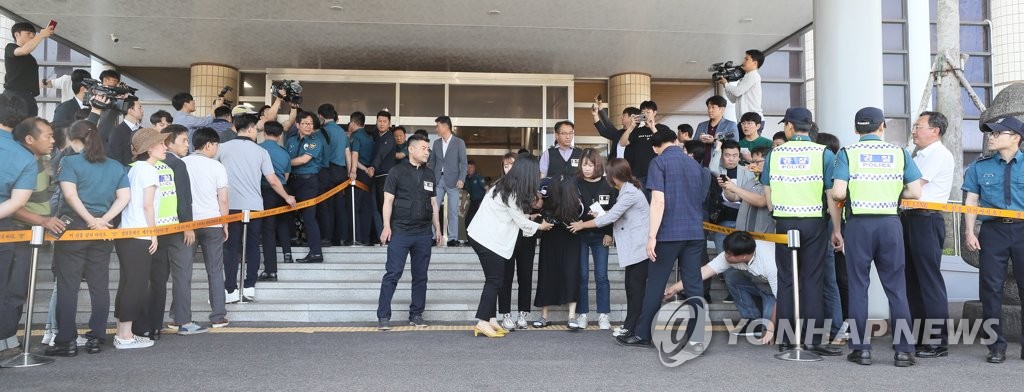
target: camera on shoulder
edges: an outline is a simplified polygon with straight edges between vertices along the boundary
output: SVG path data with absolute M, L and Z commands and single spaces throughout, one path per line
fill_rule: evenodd
M 279 91 L 283 90 L 284 94 L 281 98 L 285 101 L 297 105 L 301 105 L 302 101 L 301 93 L 303 89 L 300 83 L 294 80 L 273 81 L 270 88 L 271 94 L 276 96 L 280 94 Z
M 733 65 L 733 61 L 725 61 L 727 62 L 714 63 L 708 68 L 708 72 L 712 72 L 711 79 L 716 82 L 720 78 L 724 78 L 730 82 L 737 81 L 743 78 L 745 74 L 745 72 L 740 65 Z

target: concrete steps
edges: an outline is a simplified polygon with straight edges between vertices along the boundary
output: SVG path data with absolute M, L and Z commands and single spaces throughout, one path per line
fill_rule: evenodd
M 256 302 L 227 305 L 228 318 L 234 321 L 261 322 L 354 322 L 375 323 L 378 296 L 387 249 L 380 247 L 324 247 L 325 262 L 318 264 L 278 264 L 279 282 L 257 282 Z M 469 247 L 454 248 L 434 248 L 431 259 L 425 316 L 428 321 L 459 322 L 473 320 L 484 278 L 475 254 Z M 52 253 L 43 251 L 40 258 L 34 322 L 45 323 L 54 277 L 50 270 Z M 193 266 L 192 299 L 193 318 L 198 321 L 206 320 L 209 311 L 207 275 L 199 253 Z M 611 320 L 619 323 L 625 316 L 624 270 L 617 266 L 617 256 L 613 247 L 609 260 L 609 278 L 611 286 Z M 392 320 L 398 324 L 408 317 L 411 277 L 407 267 L 395 293 L 392 305 Z M 728 294 L 723 284 L 714 278 L 712 294 L 711 319 L 738 318 L 734 305 L 719 302 Z M 84 283 L 80 287 L 77 319 L 81 324 L 88 320 L 90 307 L 88 292 Z M 111 256 L 109 289 L 112 301 L 115 296 L 120 272 L 116 254 Z M 568 316 L 565 306 L 551 310 L 549 320 L 564 322 Z M 590 290 L 591 320 L 596 321 L 595 285 L 591 281 Z M 304 248 L 293 248 L 293 256 L 302 257 L 308 251 Z M 539 318 L 539 309 L 534 309 L 531 318 Z M 513 312 L 517 308 L 513 292 Z

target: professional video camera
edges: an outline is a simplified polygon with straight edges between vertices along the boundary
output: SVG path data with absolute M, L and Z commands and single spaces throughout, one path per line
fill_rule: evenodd
M 234 90 L 231 86 L 224 86 L 223 88 L 218 95 L 218 97 L 223 99 L 223 106 L 232 107 L 234 106 L 234 101 L 224 99 L 227 93 Z
M 134 95 L 138 89 L 121 82 L 116 86 L 105 86 L 98 80 L 90 78 L 86 78 L 81 81 L 87 88 L 86 96 L 84 100 L 90 103 L 94 107 L 105 110 L 117 110 L 124 113 L 132 102 L 137 101 L 138 97 Z M 97 99 L 99 97 L 106 97 L 107 101 L 105 103 Z
M 276 96 L 278 95 L 280 90 L 284 91 L 283 99 L 287 102 L 289 102 L 294 105 L 301 105 L 302 101 L 302 96 L 300 95 L 303 89 L 301 85 L 298 81 L 290 80 L 272 81 L 271 88 L 271 93 Z
M 728 81 L 738 81 L 744 77 L 745 73 L 741 66 L 733 65 L 733 61 L 729 61 L 722 63 L 716 63 L 711 65 L 707 70 L 712 73 L 711 80 L 716 81 L 720 78 L 724 78 Z

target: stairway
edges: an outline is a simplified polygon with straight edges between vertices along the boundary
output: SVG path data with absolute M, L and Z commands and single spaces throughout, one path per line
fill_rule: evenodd
M 377 302 L 386 255 L 384 247 L 324 247 L 325 262 L 318 264 L 278 264 L 279 282 L 257 282 L 256 302 L 227 305 L 228 318 L 233 321 L 255 322 L 330 323 L 351 323 L 375 325 Z M 468 322 L 473 320 L 484 278 L 476 255 L 469 247 L 435 248 L 432 254 L 424 319 L 434 322 Z M 53 276 L 50 269 L 52 252 L 45 251 L 40 253 L 34 322 L 44 324 L 53 286 Z M 193 266 L 192 299 L 193 320 L 207 322 L 209 309 L 207 290 L 208 285 L 201 253 L 197 253 Z M 618 266 L 616 250 L 612 247 L 609 259 L 609 277 L 611 288 L 611 318 L 614 323 L 621 322 L 625 315 L 624 270 Z M 734 305 L 720 303 L 727 293 L 722 282 L 714 278 L 710 316 L 713 322 L 739 318 Z M 393 298 L 393 322 L 403 322 L 408 315 L 411 277 L 407 266 Z M 84 324 L 89 318 L 89 296 L 84 281 L 80 287 L 77 321 Z M 120 273 L 116 253 L 111 256 L 109 289 L 113 303 Z M 557 307 L 548 318 L 557 322 L 567 320 L 566 307 Z M 591 320 L 597 320 L 593 276 L 591 275 L 590 292 Z M 294 257 L 306 255 L 306 248 L 293 248 Z M 516 291 L 514 286 L 512 310 L 516 310 Z M 534 309 L 531 318 L 539 317 L 539 309 Z M 168 290 L 168 303 L 172 296 Z

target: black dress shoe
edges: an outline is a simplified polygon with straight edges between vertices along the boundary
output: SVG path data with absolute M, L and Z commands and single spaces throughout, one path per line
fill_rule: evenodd
M 931 358 L 944 357 L 948 356 L 948 347 L 944 346 L 932 345 L 926 345 L 922 347 L 917 349 L 915 354 L 917 358 Z
M 73 357 L 77 355 L 77 346 L 76 341 L 73 340 L 67 343 L 56 343 L 52 346 L 47 348 L 45 351 L 45 355 L 50 356 Z
M 285 263 L 294 263 L 294 261 L 291 254 L 289 253 L 283 255 L 283 259 L 282 262 Z
M 871 365 L 872 362 L 871 357 L 871 350 L 854 350 L 847 356 L 847 360 L 861 365 Z
M 161 339 L 161 331 L 160 329 L 156 329 L 145 334 L 145 336 L 150 338 L 151 340 L 156 341 Z
M 908 352 L 898 352 L 894 354 L 895 367 L 906 367 L 913 366 L 916 362 L 913 355 Z
M 650 340 L 640 338 L 634 335 L 628 336 L 620 336 L 615 338 L 617 343 L 622 346 L 630 347 L 649 348 L 653 347 Z
M 447 242 L 447 246 L 450 247 L 457 247 L 461 246 L 461 243 L 459 241 L 455 240 L 450 240 Z
M 778 346 L 779 352 L 785 352 L 794 349 L 796 346 L 792 344 L 786 343 L 780 343 Z
M 831 345 L 825 344 L 820 344 L 816 345 L 811 345 L 806 347 L 807 350 L 823 356 L 841 356 L 843 352 L 840 348 Z
M 323 256 L 321 255 L 314 255 L 310 254 L 303 258 L 300 258 L 295 261 L 298 263 L 322 263 L 323 261 Z
M 295 239 L 292 239 L 290 245 L 293 247 L 306 247 L 306 242 Z
M 278 281 L 277 273 L 273 273 L 263 272 L 258 276 L 257 280 L 260 281 L 269 281 L 274 282 Z
M 1006 357 L 1005 353 L 1005 349 L 991 349 L 986 359 L 987 362 L 996 364 L 1005 362 Z
M 97 338 L 89 338 L 84 346 L 87 353 L 91 354 L 95 354 L 101 352 L 101 341 Z

